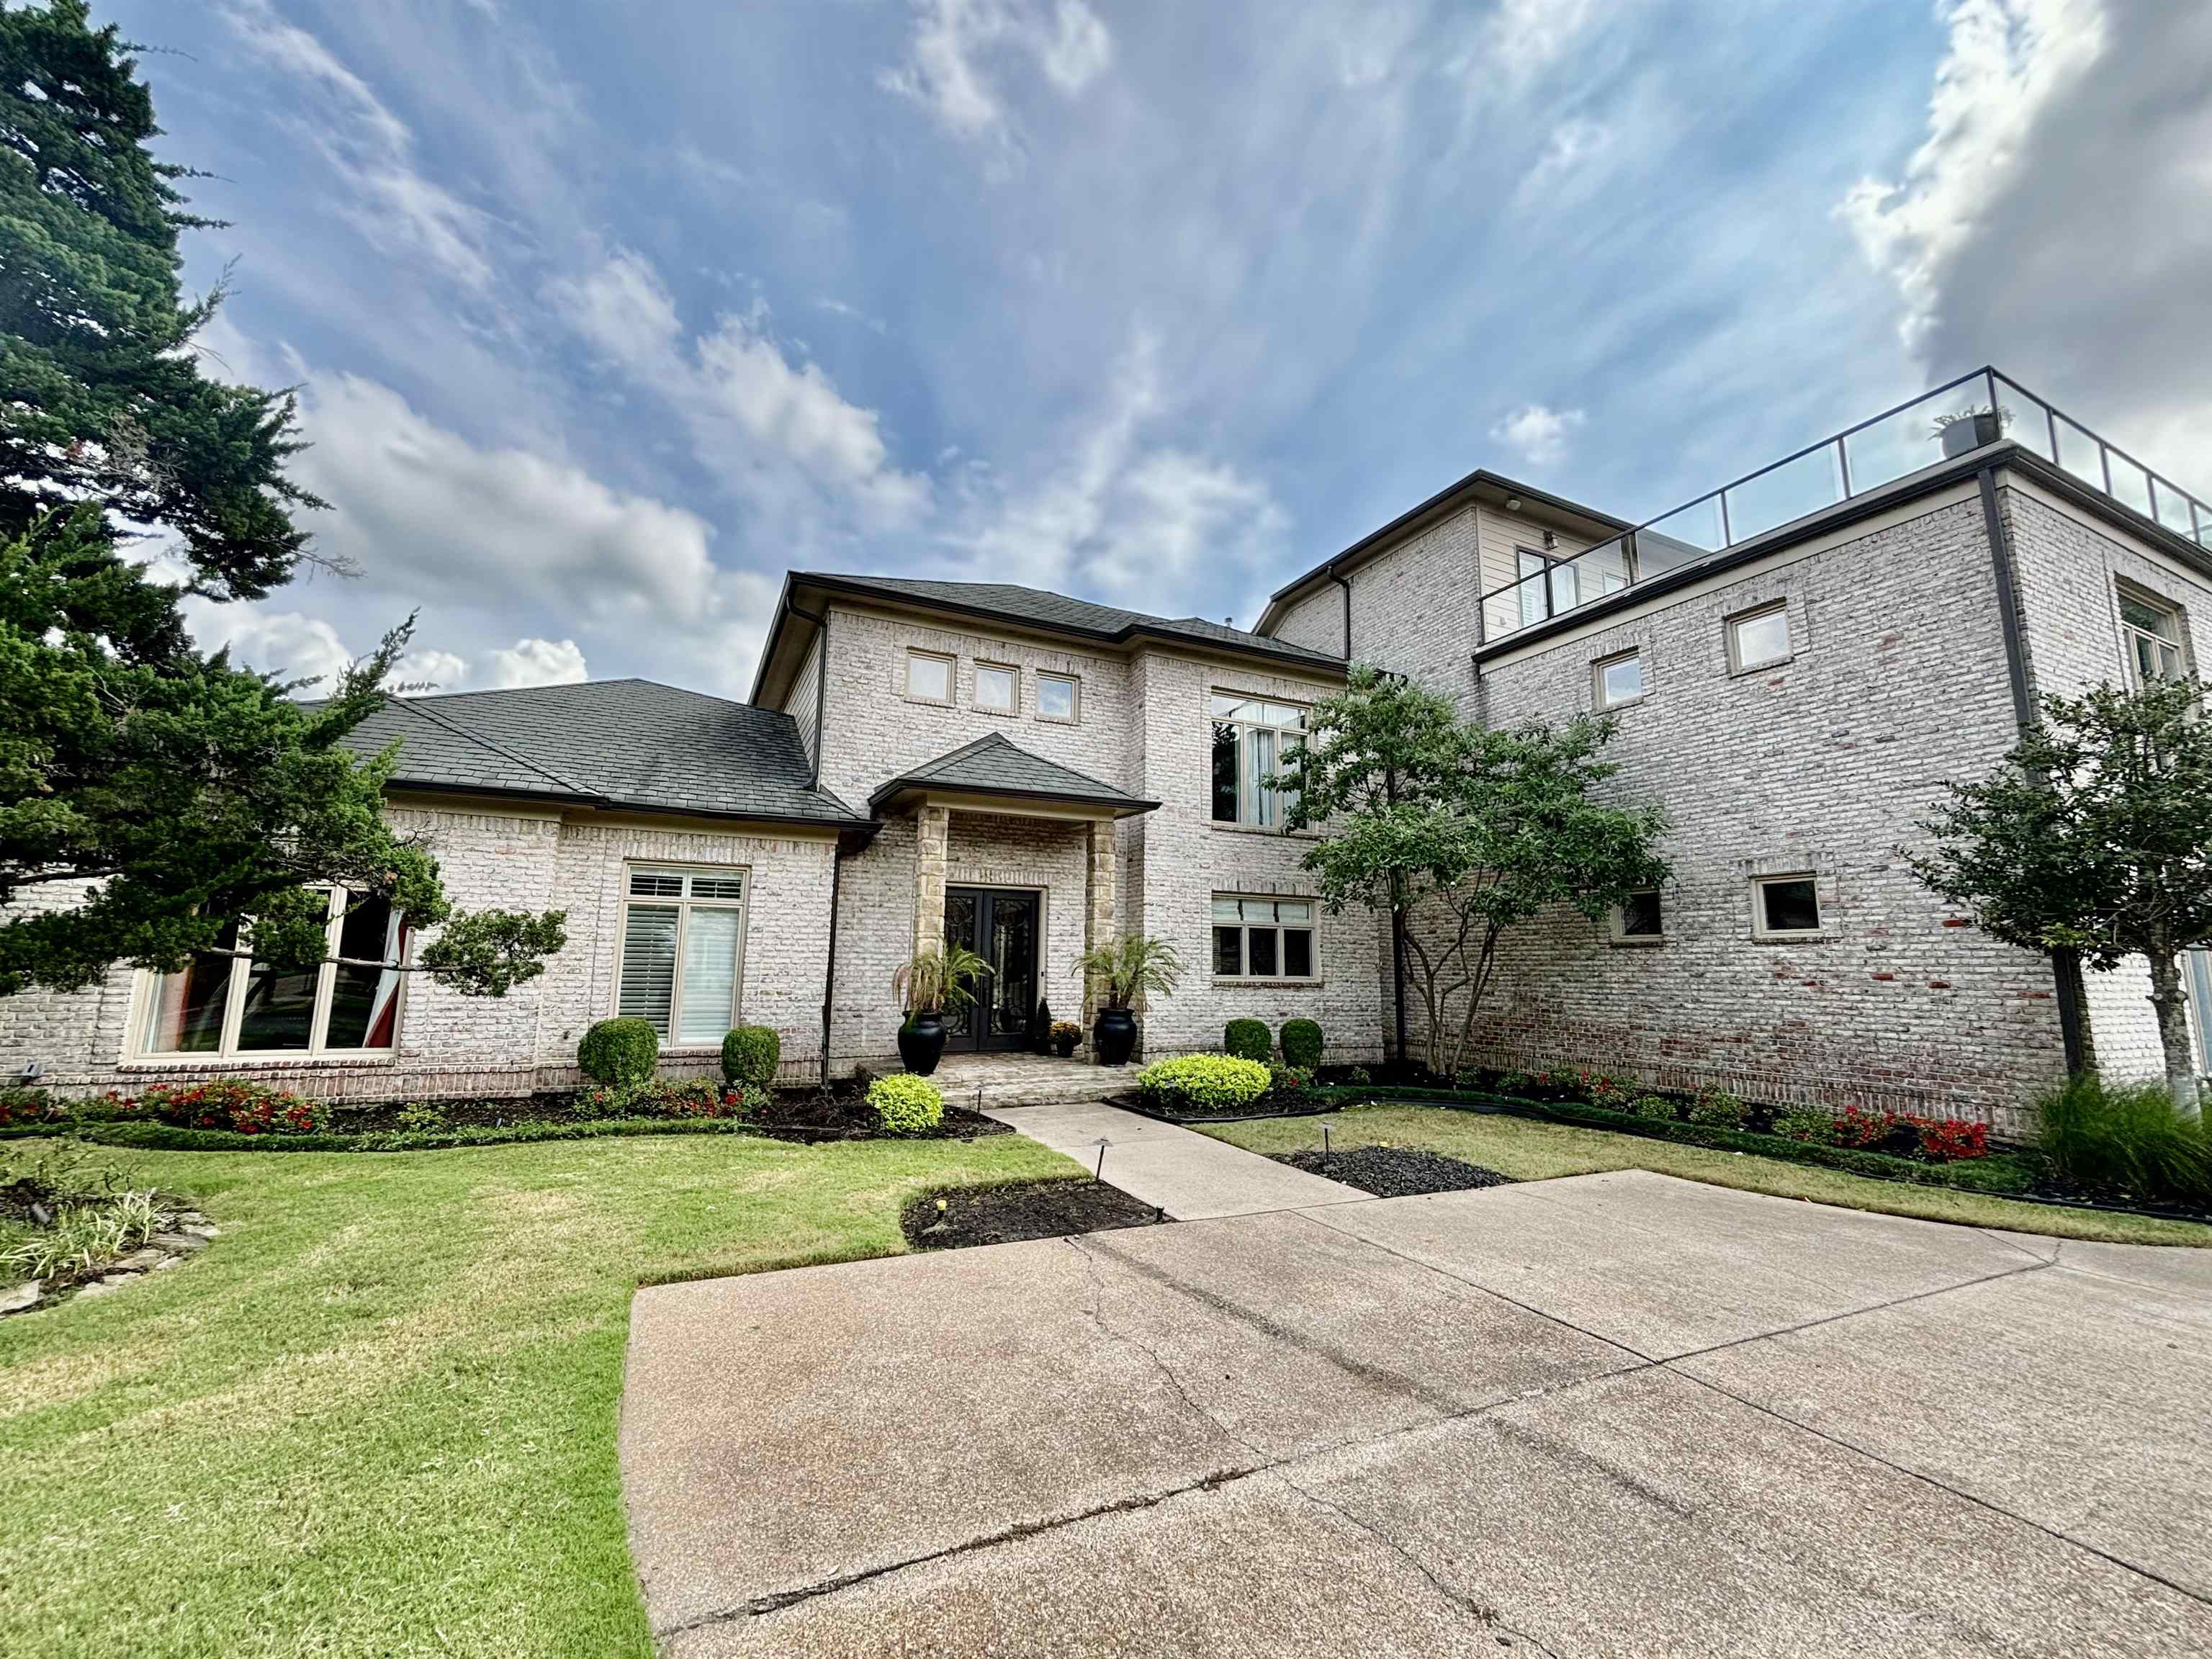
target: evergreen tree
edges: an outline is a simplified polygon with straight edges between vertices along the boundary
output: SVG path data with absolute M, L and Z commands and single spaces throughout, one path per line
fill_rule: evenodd
M 562 944 L 560 915 L 453 914 L 428 851 L 391 833 L 380 809 L 394 757 L 360 757 L 343 740 L 379 705 L 380 684 L 407 638 L 402 627 L 313 708 L 289 700 L 287 687 L 193 648 L 178 608 L 181 593 L 254 599 L 286 580 L 309 549 L 293 512 L 320 505 L 282 470 L 301 447 L 290 396 L 207 380 L 191 343 L 222 296 L 187 304 L 179 292 L 179 232 L 201 225 L 176 187 L 186 171 L 153 157 L 153 102 L 114 29 L 92 29 L 82 0 L 57 0 L 43 9 L 0 9 L 0 992 L 85 986 L 121 961 L 172 971 L 216 943 L 228 918 L 253 915 L 256 956 L 295 966 L 325 955 L 319 884 L 392 900 L 420 927 L 446 926 L 419 964 L 465 993 L 501 994 Z M 182 588 L 155 581 L 118 548 L 124 534 L 157 537 L 191 573 Z

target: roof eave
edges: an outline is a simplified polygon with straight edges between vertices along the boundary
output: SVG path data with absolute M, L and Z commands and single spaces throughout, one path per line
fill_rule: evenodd
M 878 813 L 912 795 L 947 794 L 1056 805 L 1109 812 L 1116 818 L 1137 816 L 1157 810 L 1163 803 L 1153 799 L 1125 796 L 1107 798 L 1073 792 L 1025 789 L 1013 787 L 975 785 L 910 775 L 890 780 L 870 796 L 870 812 Z

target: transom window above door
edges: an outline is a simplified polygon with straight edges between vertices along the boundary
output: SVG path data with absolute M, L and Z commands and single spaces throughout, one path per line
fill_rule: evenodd
M 737 869 L 639 866 L 629 873 L 617 984 L 617 1013 L 648 1021 L 666 1043 L 683 1048 L 715 1047 L 738 1020 L 749 883 L 747 872 Z
M 1213 972 L 1218 977 L 1309 979 L 1316 976 L 1314 944 L 1315 904 L 1313 900 L 1218 894 L 1212 899 Z
M 228 922 L 214 950 L 197 956 L 181 972 L 149 976 L 136 1049 L 144 1055 L 191 1054 L 273 1058 L 324 1054 L 387 1054 L 395 1048 L 403 972 L 412 931 L 385 897 L 334 890 L 327 895 L 325 961 L 297 968 L 257 960 L 252 955 L 252 921 Z
M 1287 765 L 1288 754 L 1304 743 L 1308 710 L 1297 705 L 1216 692 L 1211 696 L 1212 741 L 1211 789 L 1212 821 L 1267 827 L 1284 823 L 1295 800 L 1294 793 L 1267 787 L 1264 781 Z

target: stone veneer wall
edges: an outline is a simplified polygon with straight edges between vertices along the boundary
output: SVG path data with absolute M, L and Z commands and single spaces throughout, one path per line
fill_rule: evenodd
M 1648 695 L 1620 712 L 1613 796 L 1664 806 L 1677 878 L 1664 893 L 1665 944 L 1626 947 L 1571 914 L 1541 919 L 1511 936 L 1471 1057 L 1497 1066 L 1590 1065 L 1666 1086 L 1721 1085 L 1755 1097 L 1956 1112 L 2014 1126 L 2013 1110 L 2063 1065 L 2048 963 L 1981 937 L 1917 884 L 1899 854 L 1950 779 L 1986 773 L 2012 741 L 2014 726 L 1990 559 L 1978 496 L 1956 491 L 1655 602 L 1651 608 L 1485 665 L 1480 690 L 1462 694 L 1493 726 L 1537 715 L 1556 720 L 1591 706 L 1593 661 L 1632 647 L 1644 653 Z M 1782 944 L 1752 937 L 1753 876 L 1806 870 L 1817 873 L 1826 927 L 1820 939 Z M 1729 672 L 1724 618 L 1778 598 L 1787 605 L 1796 656 L 1784 665 L 1741 676 Z

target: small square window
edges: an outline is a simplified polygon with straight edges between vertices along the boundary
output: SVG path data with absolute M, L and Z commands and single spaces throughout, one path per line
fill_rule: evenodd
M 1079 683 L 1074 677 L 1054 674 L 1039 674 L 1036 678 L 1036 705 L 1038 718 L 1049 720 L 1073 722 L 1079 718 Z
M 1762 938 L 1783 938 L 1815 935 L 1822 931 L 1822 919 L 1815 878 L 1809 873 L 1760 878 L 1754 884 L 1754 932 Z
M 1018 671 L 1006 667 L 980 665 L 975 670 L 975 707 L 981 711 L 1010 714 L 1016 712 L 1018 704 Z
M 1598 660 L 1594 665 L 1596 707 L 1602 709 L 1620 706 L 1640 699 L 1646 690 L 1640 651 L 1631 651 Z
M 907 660 L 907 696 L 915 700 L 944 703 L 951 702 L 953 661 L 948 657 L 917 651 L 909 651 Z
M 1743 672 L 1788 660 L 1793 653 L 1786 607 L 1778 603 L 1730 619 L 1728 623 L 1731 672 Z
M 1658 943 L 1664 939 L 1661 893 L 1657 888 L 1631 893 L 1613 914 L 1613 936 L 1617 941 L 1626 943 Z

